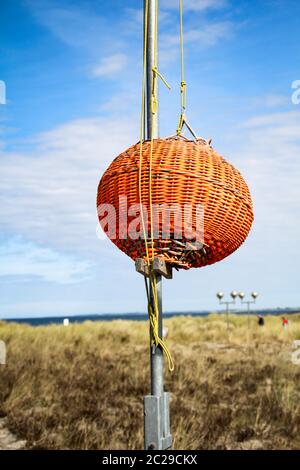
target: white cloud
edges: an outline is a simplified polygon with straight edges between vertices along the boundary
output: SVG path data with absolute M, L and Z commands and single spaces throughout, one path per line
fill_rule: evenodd
M 126 117 L 113 119 L 83 119 L 69 122 L 37 137 L 32 142 L 31 152 L 17 153 L 6 152 L 0 149 L 0 190 L 1 194 L 0 221 L 2 232 L 14 233 L 39 244 L 46 244 L 57 252 L 63 250 L 75 253 L 81 252 L 88 253 L 98 251 L 102 248 L 104 242 L 96 239 L 96 193 L 100 177 L 110 162 L 123 150 L 138 140 L 138 131 L 136 122 Z
M 254 107 L 260 107 L 264 109 L 267 108 L 281 108 L 287 105 L 290 105 L 291 101 L 291 100 L 290 96 L 275 94 L 267 94 L 265 95 L 260 97 L 256 97 L 252 99 L 250 99 L 250 104 Z
M 208 48 L 216 45 L 219 41 L 230 38 L 233 33 L 233 23 L 228 21 L 220 21 L 222 22 L 208 23 L 202 23 L 197 29 L 193 28 L 186 28 L 184 32 L 184 45 L 187 46 L 193 43 L 193 51 L 196 52 L 196 46 L 203 48 Z M 179 33 L 161 33 L 161 47 L 159 56 L 160 62 L 164 66 L 166 66 L 177 58 L 179 54 Z
M 268 114 L 264 114 L 257 116 L 252 117 L 242 124 L 241 123 L 241 127 L 252 127 L 265 126 L 269 126 L 273 127 L 275 125 L 281 124 L 287 125 L 294 121 L 299 115 L 299 111 L 288 111 L 283 113 L 283 112 Z
M 265 97 L 265 106 L 266 106 L 270 108 L 283 106 L 288 104 L 289 102 L 290 104 L 290 97 L 289 97 L 282 95 L 270 94 Z
M 87 274 L 91 264 L 85 261 L 80 261 L 69 255 L 56 252 L 48 248 L 36 245 L 30 242 L 23 242 L 21 239 L 15 238 L 0 245 L 0 277 L 4 276 L 7 280 L 11 277 L 15 280 L 16 277 L 23 281 L 29 280 L 33 277 L 39 278 L 45 281 L 61 284 L 72 283 L 81 281 L 87 278 Z
M 247 175 L 250 187 L 253 191 L 255 212 L 257 220 L 256 224 L 257 228 L 268 241 L 270 247 L 276 242 L 279 248 L 285 239 L 289 242 L 285 249 L 285 256 L 292 248 L 300 235 L 300 225 L 294 222 L 300 218 L 300 188 L 299 184 L 300 176 L 300 129 L 299 125 L 300 117 L 300 111 L 289 111 L 291 112 L 271 113 L 253 117 L 241 125 L 237 138 L 235 155 L 242 163 L 241 171 Z M 277 247 L 273 246 L 274 252 Z
M 99 110 L 102 112 L 109 112 L 110 114 L 114 114 L 119 116 L 121 114 L 128 113 L 128 103 L 130 103 L 132 109 L 139 109 L 140 105 L 141 98 L 139 97 L 140 93 L 137 93 L 135 88 L 128 89 L 124 89 L 119 92 L 109 96 L 107 100 L 100 106 Z
M 230 37 L 232 33 L 233 24 L 227 20 L 222 22 L 217 22 L 203 25 L 197 29 L 187 29 L 184 33 L 184 43 L 187 44 L 192 43 L 196 43 L 203 47 L 207 47 L 215 45 L 219 40 Z M 171 46 L 179 45 L 179 38 L 178 34 L 164 34 L 162 42 L 163 46 L 167 49 Z
M 224 8 L 228 4 L 227 0 L 184 0 L 183 5 L 184 11 L 203 11 L 209 9 L 215 9 Z M 178 4 L 179 4 L 178 0 L 162 0 L 162 5 L 164 8 L 175 9 L 179 9 Z
M 143 20 L 143 8 L 133 8 L 127 7 L 126 9 L 125 7 L 123 14 L 122 23 L 123 29 L 125 34 L 142 34 Z
M 84 49 L 86 53 L 96 57 L 99 52 L 99 44 L 102 50 L 113 51 L 122 46 L 122 41 L 120 37 L 114 33 L 115 31 L 111 24 L 104 15 L 98 14 L 93 6 L 88 4 L 88 1 L 83 7 L 83 3 L 76 5 L 56 0 L 25 0 L 26 5 L 28 6 L 31 13 L 38 23 L 47 28 L 54 37 L 69 46 Z
M 81 8 L 68 5 L 68 6 L 46 0 L 27 0 L 26 3 L 29 6 L 30 10 L 38 22 L 49 29 L 53 35 L 70 46 L 89 46 L 89 42 L 91 38 L 91 34 L 94 35 L 100 32 L 101 37 L 103 34 L 104 19 L 86 10 L 81 9 Z
M 4 81 L 2 80 L 0 80 L 0 105 L 5 105 L 6 103 L 6 85 Z
M 128 61 L 126 54 L 118 53 L 102 59 L 99 64 L 95 65 L 92 70 L 92 75 L 96 77 L 115 77 L 119 78 L 120 77 L 119 73 L 124 69 Z

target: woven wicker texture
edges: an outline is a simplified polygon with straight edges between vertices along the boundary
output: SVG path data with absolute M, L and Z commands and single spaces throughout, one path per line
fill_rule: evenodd
M 183 208 L 186 203 L 192 207 L 191 227 L 196 230 L 197 205 L 201 204 L 204 210 L 204 234 L 203 247 L 195 249 L 195 244 L 184 236 L 183 220 L 171 216 L 171 230 L 167 240 L 163 228 L 163 219 L 160 219 L 157 235 L 154 240 L 154 253 L 152 252 L 150 239 L 147 240 L 150 256 L 161 256 L 174 267 L 188 269 L 192 267 L 200 267 L 220 261 L 235 251 L 245 240 L 250 230 L 253 220 L 253 208 L 250 194 L 247 185 L 239 172 L 213 149 L 205 140 L 191 141 L 181 136 L 177 136 L 164 139 L 155 139 L 153 143 L 152 176 L 152 204 L 178 205 Z M 127 209 L 134 204 L 139 205 L 139 177 L 140 145 L 137 143 L 118 156 L 104 173 L 99 184 L 97 198 L 97 207 L 101 204 L 112 204 L 116 211 L 116 238 L 112 240 L 119 248 L 133 259 L 146 258 L 145 242 L 142 236 L 135 240 L 130 237 L 130 224 L 137 216 L 136 212 L 132 217 L 126 217 Z M 143 153 L 141 179 L 142 203 L 149 213 L 149 176 L 150 142 L 146 140 L 143 144 Z M 103 230 L 107 231 L 107 222 L 114 222 L 108 218 L 99 217 Z M 178 228 L 182 229 L 183 237 L 179 240 L 177 236 Z M 146 226 L 150 238 L 150 221 L 148 216 Z M 127 196 L 127 202 L 119 203 L 122 196 Z M 129 237 L 123 237 L 129 227 Z

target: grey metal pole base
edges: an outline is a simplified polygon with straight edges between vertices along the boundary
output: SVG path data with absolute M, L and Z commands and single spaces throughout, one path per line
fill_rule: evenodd
M 169 393 L 164 392 L 162 396 L 149 395 L 144 397 L 144 448 L 147 450 L 164 450 L 170 448 L 172 445 L 172 437 L 170 431 L 169 402 Z

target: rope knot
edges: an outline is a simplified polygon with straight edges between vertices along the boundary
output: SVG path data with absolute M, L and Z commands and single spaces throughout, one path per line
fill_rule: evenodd
M 186 85 L 187 85 L 185 81 L 183 81 L 185 80 L 181 81 L 181 89 L 180 87 L 181 92 L 185 92 L 186 90 Z
M 154 78 L 154 77 L 158 76 L 167 87 L 169 89 L 171 89 L 170 85 L 168 83 L 161 73 L 158 70 L 157 66 L 156 66 L 152 68 L 153 76 L 153 80 Z
M 158 106 L 158 101 L 156 96 L 152 95 L 151 104 L 151 112 L 154 116 L 156 114 Z

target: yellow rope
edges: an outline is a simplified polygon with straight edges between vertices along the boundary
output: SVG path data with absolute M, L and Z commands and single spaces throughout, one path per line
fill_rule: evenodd
M 159 336 L 159 331 L 158 316 L 159 312 L 157 288 L 155 280 L 155 274 L 152 269 L 150 272 L 150 281 L 152 290 L 153 298 L 153 307 L 151 303 L 148 304 L 149 316 L 150 323 L 152 335 L 152 341 L 156 347 L 160 346 L 164 352 L 168 362 L 168 367 L 170 371 L 174 371 L 174 362 L 171 354 L 165 342 Z
M 185 79 L 185 69 L 184 52 L 183 29 L 183 0 L 179 0 L 179 5 L 180 27 L 180 39 L 181 61 L 181 72 L 180 95 L 180 103 L 181 111 L 177 128 L 176 133 L 178 135 L 180 135 L 182 131 L 184 125 L 186 126 L 195 139 L 198 139 L 195 133 L 189 124 L 186 117 L 186 87 L 187 87 Z
M 146 63 L 147 41 L 148 17 L 148 0 L 145 0 L 145 7 L 144 30 L 144 36 L 143 65 L 142 92 L 141 107 L 141 112 L 140 135 L 140 144 L 139 167 L 139 191 L 140 213 L 141 219 L 144 239 L 145 243 L 145 248 L 148 265 L 149 263 L 149 254 L 147 240 L 147 235 L 145 225 L 144 215 L 143 211 L 142 194 L 142 174 L 143 152 L 144 126 L 145 124 L 145 106 L 146 84 Z
M 154 258 L 154 244 L 153 221 L 152 196 L 152 176 L 153 154 L 154 127 L 154 119 L 158 109 L 157 86 L 157 78 L 158 76 L 169 89 L 171 88 L 165 79 L 158 70 L 157 59 L 158 33 L 158 0 L 156 0 L 155 28 L 154 41 L 154 62 L 152 70 L 152 82 L 151 105 L 151 131 L 150 152 L 149 175 L 149 193 L 150 215 L 151 242 L 152 262 Z
M 140 137 L 140 150 L 139 173 L 139 191 L 140 209 L 147 261 L 149 268 L 149 282 L 152 293 L 152 303 L 149 294 L 149 290 L 145 279 L 148 302 L 148 311 L 150 326 L 151 342 L 157 347 L 161 347 L 167 359 L 170 372 L 174 369 L 174 365 L 172 357 L 165 343 L 159 335 L 159 313 L 158 296 L 155 275 L 152 262 L 150 263 L 145 224 L 143 212 L 142 197 L 142 172 L 143 150 L 143 133 L 145 117 L 145 103 L 146 81 L 146 64 L 147 42 L 148 14 L 149 1 L 147 0 L 145 2 L 144 41 L 143 62 L 142 102 Z M 150 230 L 152 257 L 153 262 L 154 256 L 154 244 L 153 221 L 152 198 L 152 177 L 153 155 L 154 127 L 154 117 L 158 110 L 157 87 L 157 76 L 161 79 L 169 89 L 170 87 L 158 70 L 157 65 L 157 50 L 158 28 L 158 0 L 156 0 L 156 18 L 155 27 L 154 52 L 155 62 L 152 71 L 151 115 L 150 159 L 149 164 L 149 194 L 150 216 Z
M 180 96 L 180 100 L 181 112 L 178 124 L 177 131 L 177 135 L 181 133 L 185 120 L 186 98 L 186 84 L 185 79 L 184 58 L 184 54 L 183 31 L 183 9 L 182 0 L 179 0 L 180 20 L 180 39 L 181 61 L 181 73 Z

